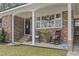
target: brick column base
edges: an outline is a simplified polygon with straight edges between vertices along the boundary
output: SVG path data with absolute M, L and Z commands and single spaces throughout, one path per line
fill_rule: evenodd
M 68 40 L 68 50 L 71 50 L 72 52 L 73 46 L 73 40 Z

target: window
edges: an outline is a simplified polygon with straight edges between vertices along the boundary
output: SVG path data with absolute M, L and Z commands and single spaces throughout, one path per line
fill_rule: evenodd
M 56 14 L 56 18 L 60 18 L 61 16 L 61 14 Z
M 54 20 L 50 20 L 49 25 L 49 27 L 54 27 Z
M 38 20 L 36 23 L 36 28 L 40 28 L 40 22 Z
M 38 17 L 37 16 L 36 24 L 36 28 L 61 28 L 62 24 L 62 21 L 61 14 L 58 14 L 54 15 L 49 15 Z
M 54 27 L 54 15 L 51 15 L 49 21 L 49 27 Z
M 56 28 L 61 28 L 62 24 L 61 14 L 56 14 L 55 25 Z
M 40 17 L 37 17 L 36 22 L 36 28 L 40 28 Z
M 41 27 L 45 28 L 43 27 L 49 27 L 49 16 L 42 16 L 41 23 Z
M 55 26 L 56 28 L 60 28 L 61 26 L 61 20 L 55 20 Z

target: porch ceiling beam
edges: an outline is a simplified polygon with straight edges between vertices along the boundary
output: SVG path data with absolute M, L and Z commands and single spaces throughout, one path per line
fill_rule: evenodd
M 32 14 L 32 43 L 34 46 L 35 42 L 35 11 L 33 9 Z

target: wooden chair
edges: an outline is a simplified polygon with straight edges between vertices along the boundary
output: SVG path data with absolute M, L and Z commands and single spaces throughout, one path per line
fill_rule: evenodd
M 61 31 L 60 30 L 56 30 L 54 42 L 54 44 L 60 44 L 60 39 Z
M 40 42 L 40 38 L 41 32 L 40 31 L 36 31 L 35 36 L 35 40 L 36 42 Z

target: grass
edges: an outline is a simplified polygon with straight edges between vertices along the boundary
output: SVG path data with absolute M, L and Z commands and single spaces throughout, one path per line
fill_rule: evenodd
M 62 50 L 54 49 L 43 48 L 30 46 L 23 45 L 15 46 L 1 45 L 0 46 L 0 56 L 65 56 L 67 52 L 66 50 Z

